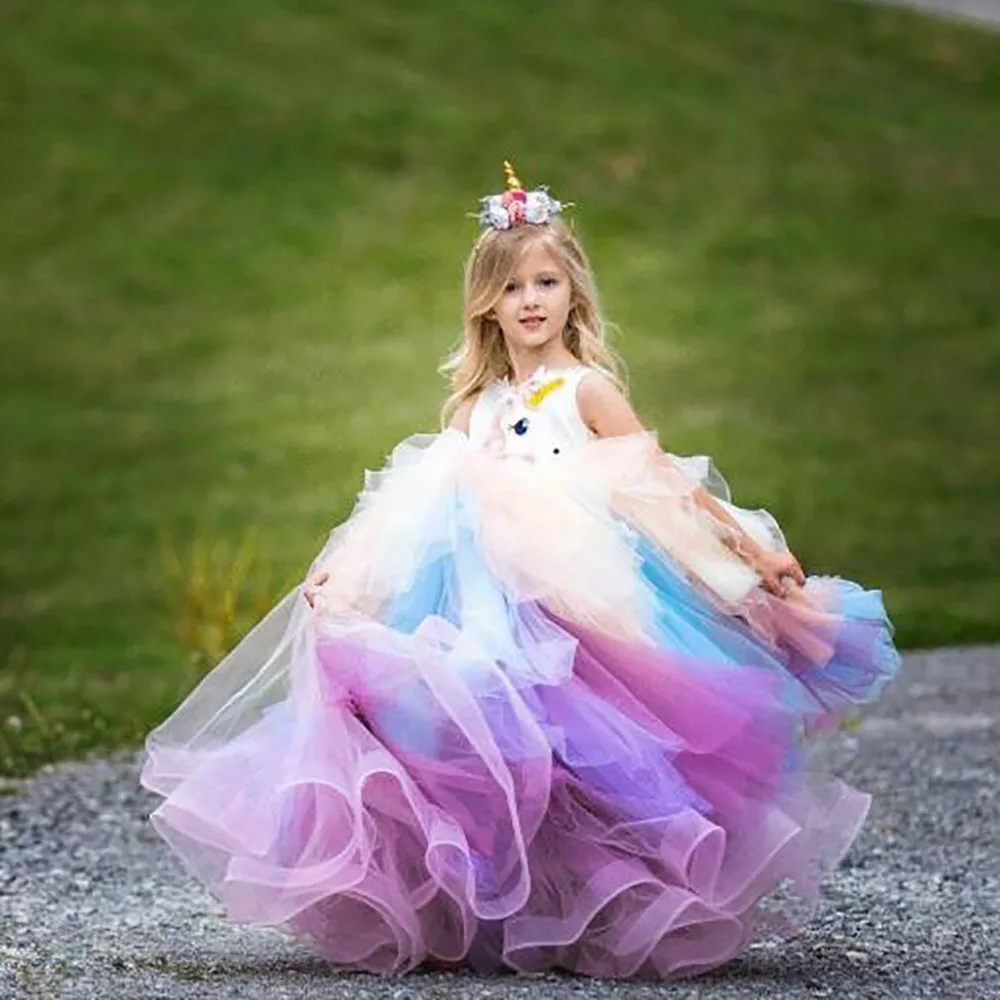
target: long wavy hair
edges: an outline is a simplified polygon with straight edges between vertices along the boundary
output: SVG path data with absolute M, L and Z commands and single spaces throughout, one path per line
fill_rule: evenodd
M 607 343 L 609 327 L 600 312 L 596 287 L 590 263 L 577 237 L 562 219 L 557 216 L 542 225 L 525 224 L 506 230 L 487 229 L 474 245 L 465 267 L 463 325 L 463 335 L 458 345 L 438 369 L 450 380 L 451 393 L 441 407 L 441 425 L 446 426 L 461 403 L 495 379 L 513 376 L 513 368 L 498 321 L 487 316 L 499 299 L 525 251 L 537 243 L 547 248 L 566 270 L 571 286 L 570 310 L 562 336 L 564 344 L 579 361 L 605 373 L 623 392 L 627 392 L 624 363 Z

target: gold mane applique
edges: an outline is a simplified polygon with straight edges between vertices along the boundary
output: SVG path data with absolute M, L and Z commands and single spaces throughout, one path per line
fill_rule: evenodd
M 558 377 L 543 384 L 530 395 L 526 400 L 526 404 L 529 408 L 534 409 L 538 407 L 548 395 L 555 391 L 564 385 L 566 381 L 564 377 Z

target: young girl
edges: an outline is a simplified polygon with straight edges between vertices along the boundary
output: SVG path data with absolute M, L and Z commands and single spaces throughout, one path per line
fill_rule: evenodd
M 151 817 L 154 826 L 235 921 L 274 925 L 305 940 L 337 967 L 401 973 L 424 963 L 529 972 L 560 968 L 594 976 L 671 978 L 716 968 L 765 935 L 794 933 L 816 907 L 818 882 L 843 856 L 864 822 L 870 797 L 805 765 L 806 734 L 835 725 L 841 711 L 874 697 L 900 664 L 879 592 L 837 577 L 805 576 L 770 515 L 737 507 L 708 459 L 665 453 L 632 412 L 607 345 L 588 260 L 545 188 L 526 192 L 508 166 L 507 191 L 483 200 L 482 232 L 467 265 L 463 344 L 445 366 L 453 385 L 440 433 L 411 436 L 398 445 L 381 473 L 368 473 L 355 510 L 332 534 L 306 577 L 147 739 L 140 781 L 165 797 Z

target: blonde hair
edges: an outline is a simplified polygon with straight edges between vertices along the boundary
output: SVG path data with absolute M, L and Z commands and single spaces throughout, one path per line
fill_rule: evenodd
M 463 336 L 458 346 L 438 369 L 449 378 L 452 391 L 441 407 L 441 422 L 444 427 L 462 403 L 492 381 L 513 375 L 513 370 L 501 329 L 497 321 L 486 317 L 502 294 L 522 255 L 528 247 L 537 243 L 547 248 L 566 270 L 571 286 L 570 310 L 562 336 L 564 344 L 578 360 L 605 373 L 621 391 L 627 392 L 623 362 L 606 342 L 609 326 L 601 316 L 591 265 L 577 237 L 560 217 L 555 217 L 543 225 L 524 224 L 505 230 L 487 229 L 473 247 L 465 268 L 463 323 Z

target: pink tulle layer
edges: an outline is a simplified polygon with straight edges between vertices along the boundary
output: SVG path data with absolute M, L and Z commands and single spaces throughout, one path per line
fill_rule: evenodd
M 797 740 L 796 717 L 782 706 L 775 677 L 763 671 L 736 671 L 570 626 L 535 607 L 523 607 L 518 625 L 551 667 L 562 660 L 568 669 L 543 678 L 470 653 L 451 632 L 405 636 L 373 623 L 327 623 L 304 653 L 317 667 L 318 698 L 288 699 L 272 706 L 257 723 L 224 746 L 182 751 L 150 747 L 142 781 L 169 796 L 151 817 L 158 831 L 226 906 L 232 920 L 276 925 L 307 940 L 337 966 L 385 972 L 407 971 L 428 958 L 466 962 L 477 968 L 534 971 L 557 967 L 592 975 L 667 978 L 702 971 L 724 963 L 760 934 L 793 931 L 811 913 L 820 877 L 843 855 L 864 820 L 869 798 L 832 779 L 811 786 L 789 762 Z

